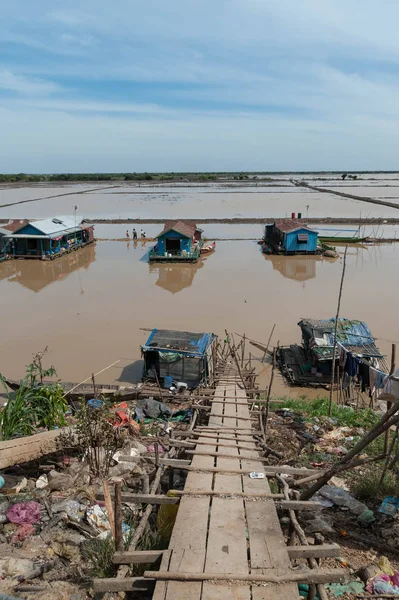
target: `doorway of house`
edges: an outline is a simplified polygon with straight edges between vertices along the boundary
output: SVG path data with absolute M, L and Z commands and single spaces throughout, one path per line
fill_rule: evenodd
M 170 253 L 176 254 L 181 251 L 180 250 L 180 239 L 168 238 L 166 238 L 166 251 Z

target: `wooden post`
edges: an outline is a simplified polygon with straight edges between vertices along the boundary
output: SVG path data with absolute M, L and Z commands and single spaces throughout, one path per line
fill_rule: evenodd
M 115 524 L 113 508 L 109 487 L 109 484 L 107 480 L 103 480 L 103 487 L 104 497 L 106 508 L 108 518 L 112 535 L 115 540 Z
M 396 367 L 396 344 L 392 344 L 391 357 L 391 363 L 389 375 L 393 375 L 394 372 Z M 389 429 L 385 432 L 384 449 L 384 453 L 388 453 L 389 439 L 390 433 Z M 392 404 L 392 402 L 388 401 L 387 402 L 387 411 L 391 408 Z
M 242 341 L 242 351 L 241 364 L 242 369 L 244 365 L 245 345 L 245 339 L 246 341 L 245 333 L 244 333 Z
M 272 337 L 276 326 L 276 324 L 274 324 L 269 337 L 266 348 L 264 352 L 264 354 L 262 358 L 262 361 L 263 363 L 267 354 L 268 350 L 271 340 Z
M 265 441 L 266 443 L 267 435 L 267 422 L 269 414 L 269 410 L 271 393 L 276 363 L 276 349 L 274 349 L 273 356 L 273 362 L 270 381 L 266 400 L 265 412 L 264 423 Z
M 332 360 L 331 385 L 329 403 L 329 411 L 328 413 L 330 417 L 332 413 L 333 392 L 335 373 L 335 356 L 337 344 L 337 336 L 338 322 L 341 302 L 343 286 L 345 274 L 346 266 L 346 261 L 348 246 L 346 246 L 344 255 L 342 272 L 339 293 L 337 306 L 337 310 L 335 323 L 334 336 L 334 340 Z
M 95 377 L 94 373 L 92 373 L 92 377 L 93 391 L 94 398 L 97 398 L 96 387 L 95 381 Z
M 114 513 L 115 517 L 115 546 L 117 551 L 123 551 L 124 549 L 123 535 L 122 524 L 122 493 L 121 491 L 122 487 L 121 482 L 117 482 L 115 485 Z

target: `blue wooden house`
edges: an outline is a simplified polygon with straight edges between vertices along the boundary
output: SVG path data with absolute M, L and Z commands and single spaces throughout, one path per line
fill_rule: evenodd
M 298 220 L 290 219 L 275 220 L 272 224 L 266 225 L 265 229 L 264 246 L 263 250 L 265 253 L 290 254 L 316 254 L 318 249 L 318 232 L 310 228 L 305 224 Z
M 166 388 L 172 387 L 173 382 L 183 382 L 191 389 L 195 388 L 202 384 L 212 384 L 214 375 L 214 358 L 216 349 L 217 337 L 211 333 L 198 333 L 181 331 L 153 329 L 146 343 L 141 348 L 143 360 L 143 380 L 159 382 Z
M 201 239 L 202 230 L 198 229 L 195 223 L 185 220 L 179 220 L 177 221 L 167 221 L 162 232 L 156 237 L 157 242 L 153 249 L 149 252 L 149 258 L 150 262 L 195 262 L 199 259 L 202 242 Z
M 94 241 L 94 228 L 90 225 L 77 224 L 73 218 L 67 217 L 55 217 L 57 218 L 34 221 L 25 224 L 8 235 L 4 237 L 4 241 L 9 245 L 9 256 L 16 258 L 24 258 L 51 259 L 85 246 Z

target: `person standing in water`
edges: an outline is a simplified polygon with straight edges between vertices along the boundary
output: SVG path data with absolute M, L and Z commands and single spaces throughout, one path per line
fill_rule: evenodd
M 137 233 L 135 229 L 133 229 L 132 236 L 133 236 L 133 240 L 137 240 Z
M 141 230 L 141 238 L 144 239 L 146 238 L 146 235 L 144 231 L 143 230 L 142 228 Z
M 130 239 L 129 233 L 127 229 L 126 234 L 126 238 L 129 239 Z

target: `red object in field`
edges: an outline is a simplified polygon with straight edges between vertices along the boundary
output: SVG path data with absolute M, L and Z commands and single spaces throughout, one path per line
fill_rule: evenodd
M 294 212 L 292 212 L 292 214 L 291 218 L 294 219 L 296 218 L 296 213 Z

